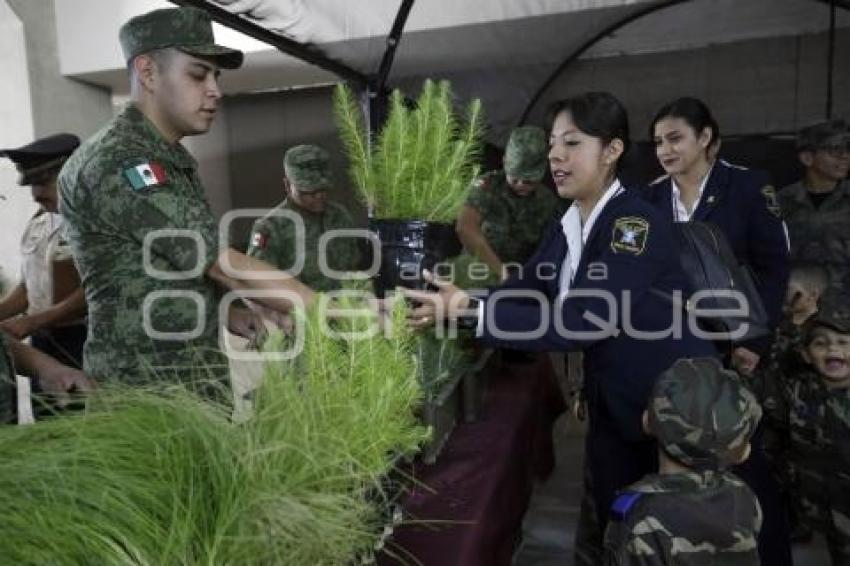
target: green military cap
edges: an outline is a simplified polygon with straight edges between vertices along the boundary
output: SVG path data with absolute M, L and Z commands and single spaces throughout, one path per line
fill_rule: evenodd
M 705 357 L 679 360 L 659 377 L 654 386 L 648 407 L 649 427 L 664 451 L 677 461 L 696 469 L 717 469 L 729 464 L 723 457 L 725 452 L 737 450 L 745 446 L 754 432 L 762 413 L 761 408 L 754 396 L 741 382 L 737 374 L 723 368 L 716 358 Z
M 313 145 L 299 145 L 289 149 L 284 155 L 284 169 L 287 179 L 296 186 L 300 192 L 312 192 L 329 189 L 331 185 L 329 166 L 329 155 L 323 148 Z
M 816 151 L 820 149 L 841 148 L 850 149 L 850 124 L 842 119 L 834 119 L 816 123 L 803 128 L 799 131 L 797 139 L 797 147 L 798 151 Z
M 174 47 L 191 55 L 213 59 L 221 67 L 228 69 L 235 69 L 241 66 L 244 56 L 241 51 L 221 46 L 215 44 L 211 20 L 205 11 L 192 7 L 158 9 L 132 18 L 121 27 L 119 36 L 125 59 L 128 63 L 138 55 L 159 49 Z
M 813 337 L 815 328 L 825 327 L 843 334 L 850 334 L 850 295 L 843 291 L 838 290 L 825 293 L 818 301 L 818 311 L 807 320 L 804 327 L 804 343 L 808 344 Z
M 0 149 L 0 157 L 6 157 L 13 161 L 20 174 L 18 184 L 25 187 L 50 175 L 56 175 L 64 163 L 80 144 L 80 140 L 75 134 L 61 133 L 42 138 L 21 147 L 8 149 Z
M 522 126 L 514 129 L 511 133 L 504 155 L 504 170 L 507 175 L 519 179 L 537 181 L 542 180 L 548 166 L 548 145 L 544 131 L 540 127 L 530 126 Z

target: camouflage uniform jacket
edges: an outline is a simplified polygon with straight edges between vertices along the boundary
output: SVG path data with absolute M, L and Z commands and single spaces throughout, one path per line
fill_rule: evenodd
M 323 274 L 319 261 L 319 241 L 322 235 L 331 230 L 354 229 L 353 220 L 345 208 L 335 202 L 327 202 L 325 212 L 317 214 L 302 210 L 287 199 L 254 224 L 247 254 L 267 262 L 298 277 L 300 281 L 318 291 L 334 290 L 340 287 L 339 280 Z M 325 257 L 329 268 L 339 271 L 352 271 L 359 267 L 360 254 L 356 238 L 342 236 L 328 241 Z M 288 211 L 297 215 L 303 220 L 304 228 L 303 242 L 299 242 L 295 223 L 289 218 L 278 215 L 283 211 Z M 303 262 L 299 270 L 297 255 L 300 249 L 303 254 Z
M 763 408 L 764 412 L 762 443 L 765 455 L 783 491 L 791 489 L 793 482 L 787 462 L 788 436 L 787 407 L 786 398 L 789 382 L 799 378 L 807 370 L 800 354 L 803 340 L 803 327 L 785 318 L 776 329 L 775 338 L 765 359 L 762 360 L 750 380 L 753 384 L 753 389 Z
M 806 368 L 800 354 L 803 340 L 802 325 L 795 324 L 788 318 L 783 318 L 774 333 L 774 340 L 767 354 L 760 363 L 751 380 L 753 390 L 765 410 L 765 418 L 770 419 L 782 418 L 775 414 L 782 404 L 780 397 L 784 394 L 784 380 L 793 379 Z
M 15 385 L 16 373 L 12 359 L 4 336 L 0 335 L 0 425 L 10 423 L 16 422 L 17 416 L 16 388 Z
M 787 381 L 786 402 L 790 444 L 786 456 L 795 485 L 799 493 L 805 518 L 815 526 L 822 529 L 833 523 L 842 525 L 850 538 L 850 388 L 827 388 L 817 373 L 810 369 L 796 379 Z M 835 513 L 844 515 L 840 520 L 836 520 Z
M 605 566 L 688 566 L 692 565 L 757 566 L 759 562 L 756 539 L 762 520 L 761 511 L 755 496 L 743 482 L 730 473 L 706 471 L 659 475 L 649 475 L 627 489 L 615 502 L 605 536 Z
M 563 202 L 553 192 L 543 185 L 538 185 L 530 195 L 523 197 L 516 196 L 509 186 L 504 171 L 492 171 L 479 178 L 471 189 L 466 204 L 478 210 L 482 218 L 481 229 L 489 244 L 503 263 L 513 262 L 524 263 L 533 253 L 543 237 L 546 227 L 554 220 L 562 216 L 566 209 Z
M 783 188 L 777 195 L 789 232 L 792 262 L 805 262 L 823 265 L 828 269 L 833 286 L 848 285 L 847 277 L 850 276 L 850 231 L 847 227 L 850 222 L 850 181 L 844 181 L 816 208 L 809 197 L 806 189 L 801 182 Z
M 97 380 L 117 380 L 134 384 L 155 378 L 184 380 L 193 376 L 220 377 L 227 365 L 218 348 L 218 297 L 215 283 L 204 275 L 218 256 L 218 227 L 206 200 L 194 159 L 181 144 L 170 144 L 132 103 L 97 134 L 85 142 L 66 163 L 59 176 L 60 210 L 66 222 L 67 235 L 85 290 L 89 313 L 89 331 L 84 350 L 84 371 Z M 178 230 L 182 233 L 156 235 L 160 230 Z

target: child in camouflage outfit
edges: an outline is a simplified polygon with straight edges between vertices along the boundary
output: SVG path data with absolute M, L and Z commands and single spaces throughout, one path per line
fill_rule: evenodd
M 784 411 L 789 435 L 785 460 L 796 487 L 797 507 L 801 510 L 803 523 L 825 535 L 834 566 L 850 566 L 850 298 L 824 297 L 817 314 L 806 323 L 802 356 L 806 364 L 806 370 L 795 378 L 785 380 Z
M 620 494 L 612 508 L 605 539 L 605 565 L 610 566 L 680 566 L 718 564 L 757 566 L 759 561 L 756 539 L 762 520 L 761 510 L 755 496 L 748 486 L 724 468 L 746 460 L 750 449 L 749 441 L 761 416 L 761 409 L 754 396 L 741 382 L 736 373 L 725 370 L 715 358 L 681 359 L 656 381 L 644 419 L 645 429 L 657 438 L 659 445 L 659 473 L 647 476 Z
M 752 378 L 754 389 L 765 410 L 765 424 L 769 425 L 776 402 L 775 396 L 783 394 L 780 382 L 783 378 L 791 378 L 803 368 L 799 352 L 801 348 L 804 322 L 817 312 L 818 301 L 829 285 L 829 275 L 824 267 L 811 264 L 800 264 L 793 267 L 789 279 L 785 300 L 783 306 L 783 317 L 775 332 L 774 340 L 766 357 L 762 361 Z
M 762 405 L 764 413 L 762 442 L 764 452 L 781 492 L 786 507 L 792 540 L 799 541 L 811 539 L 811 531 L 800 521 L 801 511 L 797 505 L 796 487 L 786 462 L 788 437 L 787 414 L 784 393 L 789 385 L 786 381 L 795 379 L 807 370 L 801 355 L 805 322 L 817 312 L 819 299 L 829 286 L 829 274 L 824 267 L 812 264 L 798 264 L 792 268 L 783 307 L 783 318 L 776 330 L 773 344 L 751 379 L 754 391 Z

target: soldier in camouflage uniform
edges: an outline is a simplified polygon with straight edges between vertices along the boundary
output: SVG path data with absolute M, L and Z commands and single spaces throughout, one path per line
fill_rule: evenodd
M 793 478 L 798 506 L 804 524 L 825 534 L 834 566 L 850 566 L 850 297 L 835 295 L 825 297 L 817 313 L 805 325 L 805 344 L 802 354 L 807 366 L 805 372 L 794 379 L 785 379 L 784 412 L 788 434 L 787 452 L 778 455 L 778 460 L 788 463 L 787 474 Z
M 236 291 L 269 290 L 293 292 L 305 304 L 313 300 L 313 292 L 289 275 L 230 248 L 220 249 L 218 225 L 206 201 L 194 159 L 178 141 L 184 136 L 204 133 L 210 129 L 222 94 L 218 85 L 219 68 L 239 68 L 244 54 L 215 44 L 209 15 L 196 8 L 158 9 L 130 20 L 120 28 L 121 45 L 130 69 L 132 102 L 101 131 L 84 143 L 64 166 L 59 178 L 60 210 L 68 226 L 68 239 L 81 274 L 89 309 L 89 332 L 84 351 L 85 372 L 99 380 L 113 379 L 131 383 L 167 380 L 223 379 L 226 375 L 226 360 L 218 348 L 219 287 Z M 292 307 L 292 295 L 255 299 L 271 308 L 284 311 Z M 257 323 L 237 324 L 236 309 L 229 309 L 231 330 L 255 332 Z
M 19 148 L 0 150 L 0 155 L 13 161 L 20 173 L 19 186 L 30 186 L 34 201 L 39 204 L 39 210 L 28 222 L 21 240 L 22 267 L 20 281 L 0 302 L 0 327 L 14 337 L 20 339 L 31 337 L 33 346 L 69 365 L 80 368 L 82 364 L 82 350 L 86 335 L 85 318 L 86 306 L 83 291 L 66 242 L 61 215 L 57 214 L 58 200 L 56 181 L 62 165 L 80 144 L 79 138 L 71 134 L 57 134 L 42 138 Z
M 486 173 L 476 181 L 457 221 L 457 232 L 466 250 L 488 265 L 493 273 L 504 279 L 507 275 L 505 264 L 523 264 L 535 250 L 547 225 L 565 212 L 565 203 L 541 183 L 548 166 L 548 146 L 543 129 L 526 125 L 512 131 L 504 156 L 504 170 Z
M 753 492 L 738 478 L 724 469 L 746 459 L 749 453 L 749 441 L 761 416 L 760 405 L 735 373 L 724 369 L 715 358 L 681 359 L 658 378 L 644 416 L 645 427 L 659 442 L 659 473 L 647 476 L 621 493 L 612 507 L 605 540 L 605 564 L 612 566 L 637 565 L 654 566 L 720 564 L 759 565 L 756 538 L 762 520 L 760 507 Z
M 17 422 L 17 402 L 16 375 L 18 374 L 32 378 L 33 391 L 54 403 L 54 407 L 61 407 L 66 401 L 70 393 L 80 394 L 94 389 L 94 383 L 78 369 L 66 366 L 41 351 L 20 342 L 0 332 L 0 424 L 11 424 Z
M 350 230 L 354 228 L 354 223 L 350 215 L 344 207 L 327 199 L 327 193 L 331 186 L 328 153 L 316 145 L 300 145 L 289 149 L 284 155 L 284 188 L 288 197 L 267 215 L 255 222 L 247 254 L 267 262 L 280 269 L 284 269 L 299 277 L 301 281 L 318 291 L 334 290 L 340 288 L 340 280 L 324 270 L 320 262 L 319 244 L 321 236 L 333 230 Z M 326 267 L 336 271 L 351 271 L 359 268 L 360 256 L 357 240 L 349 236 L 340 236 L 329 241 L 322 256 Z M 295 221 L 290 217 L 280 215 L 284 210 L 298 216 L 304 227 L 303 241 L 299 241 Z M 303 260 L 303 267 L 296 269 Z
M 6 424 L 16 422 L 17 411 L 16 392 L 15 384 L 16 374 L 9 350 L 8 349 L 5 336 L 0 333 L 0 424 Z
M 846 228 L 850 222 L 850 182 L 847 177 L 850 166 L 850 125 L 842 120 L 833 120 L 809 126 L 800 131 L 797 142 L 799 158 L 805 169 L 805 177 L 798 182 L 782 189 L 778 194 L 778 200 L 789 231 L 792 262 L 808 262 L 826 266 L 830 270 L 831 284 L 837 288 L 850 289 L 850 231 Z

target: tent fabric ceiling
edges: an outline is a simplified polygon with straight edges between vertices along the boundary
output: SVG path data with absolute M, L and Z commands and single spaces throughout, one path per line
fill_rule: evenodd
M 557 64 L 596 34 L 636 12 L 657 3 L 646 0 L 491 0 L 416 0 L 397 54 L 392 77 L 428 74 L 437 75 L 471 69 Z M 586 53 L 585 58 L 658 52 L 758 38 L 821 32 L 829 27 L 828 5 L 811 0 L 691 0 L 659 11 L 633 22 L 597 44 Z M 314 45 L 329 57 L 366 74 L 375 73 L 385 48 L 385 39 L 400 4 L 400 0 L 369 0 L 367 10 L 363 3 L 345 0 L 205 0 L 209 4 L 218 5 L 259 25 L 302 43 Z M 850 27 L 850 14 L 840 9 L 838 16 L 839 27 Z
M 617 29 L 616 24 L 665 1 L 645 0 L 416 0 L 404 31 L 388 82 L 414 95 L 424 77 L 450 78 L 460 98 L 482 97 L 491 125 L 491 141 L 501 141 L 545 80 L 585 44 L 614 27 L 582 54 L 583 60 L 666 52 L 761 39 L 819 33 L 829 29 L 829 5 L 815 0 L 690 0 L 663 8 Z M 324 55 L 367 75 L 376 73 L 385 49 L 386 38 L 402 0 L 368 0 L 368 4 L 349 0 L 204 0 L 261 26 L 319 50 Z M 243 92 L 253 89 L 276 89 L 326 84 L 337 80 L 332 74 L 273 50 L 249 54 L 250 65 L 234 74 L 229 92 Z M 850 11 L 837 10 L 837 26 L 850 28 Z

